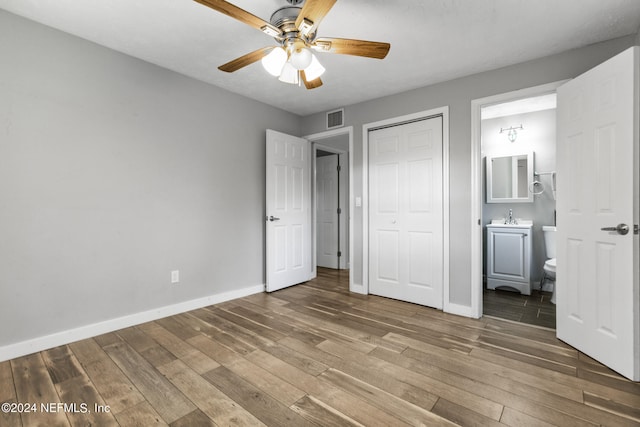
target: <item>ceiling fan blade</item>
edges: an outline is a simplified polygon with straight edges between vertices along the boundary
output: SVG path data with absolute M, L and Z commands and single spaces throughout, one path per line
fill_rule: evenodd
M 224 14 L 239 21 L 257 29 L 271 36 L 274 36 L 282 34 L 282 30 L 272 25 L 268 22 L 224 0 L 194 0 L 197 2 L 208 7 Z
M 306 0 L 296 20 L 295 25 L 304 35 L 314 34 L 319 24 L 336 2 L 336 0 Z M 311 22 L 310 27 L 301 27 L 305 19 Z
M 261 59 L 269 53 L 275 47 L 271 46 L 269 47 L 265 47 L 252 52 L 235 59 L 225 64 L 218 67 L 221 71 L 223 71 L 231 73 L 236 71 Z
M 313 89 L 322 86 L 323 83 L 320 77 L 310 81 L 307 80 L 304 70 L 300 70 L 300 75 L 306 88 L 309 89 Z
M 390 48 L 390 43 L 368 41 L 351 39 L 335 38 L 317 38 L 313 44 L 313 46 L 316 50 L 340 54 L 360 56 L 378 59 L 382 59 L 385 58 Z

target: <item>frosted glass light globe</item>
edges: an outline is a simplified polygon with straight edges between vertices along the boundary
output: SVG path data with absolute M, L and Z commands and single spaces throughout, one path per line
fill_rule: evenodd
M 307 48 L 302 48 L 294 50 L 291 54 L 290 62 L 293 67 L 298 70 L 303 70 L 308 67 L 311 63 L 312 59 L 312 55 L 311 51 Z
M 312 81 L 319 77 L 325 72 L 325 68 L 321 65 L 316 56 L 312 54 L 312 60 L 309 66 L 304 70 L 307 81 Z
M 291 84 L 299 84 L 299 71 L 294 68 L 288 61 L 283 67 L 282 72 L 279 78 L 280 81 Z
M 283 67 L 287 60 L 287 54 L 284 49 L 280 47 L 275 47 L 269 54 L 262 58 L 261 62 L 266 71 L 270 74 L 277 77 L 280 76 Z

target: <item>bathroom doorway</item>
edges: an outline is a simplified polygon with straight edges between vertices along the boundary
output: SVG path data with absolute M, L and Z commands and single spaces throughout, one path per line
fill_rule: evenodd
M 555 306 L 551 301 L 555 283 L 544 274 L 543 267 L 548 258 L 542 226 L 555 226 L 555 214 L 556 194 L 555 190 L 556 132 L 555 86 L 541 88 L 501 95 L 484 100 L 478 107 L 479 148 L 480 166 L 476 172 L 476 178 L 481 186 L 480 197 L 478 201 L 479 223 L 482 227 L 482 253 L 477 255 L 481 274 L 478 285 L 482 287 L 482 315 L 495 317 L 542 327 L 555 329 Z M 518 264 L 524 273 L 513 281 L 492 279 L 495 265 L 502 264 L 512 268 L 514 260 L 493 260 L 495 258 L 513 255 L 512 251 L 505 252 L 494 248 L 495 233 L 487 233 L 487 225 L 510 223 L 516 227 L 529 223 L 533 224 L 528 228 L 515 228 L 508 231 L 526 230 L 521 239 L 510 239 L 524 248 L 519 255 Z M 493 255 L 490 259 L 487 255 L 490 249 Z M 488 180 L 487 170 L 492 174 Z

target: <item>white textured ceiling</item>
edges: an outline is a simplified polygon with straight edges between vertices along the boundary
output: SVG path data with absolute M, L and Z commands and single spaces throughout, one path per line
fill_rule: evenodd
M 282 83 L 268 75 L 258 62 L 232 74 L 219 71 L 216 67 L 260 47 L 274 45 L 273 39 L 250 27 L 191 0 L 0 0 L 0 8 L 225 89 L 301 115 L 306 115 L 533 59 L 617 37 L 636 33 L 640 24 L 640 0 L 339 0 L 321 23 L 318 33 L 320 37 L 338 37 L 390 42 L 391 48 L 386 60 L 379 60 L 319 52 L 318 57 L 327 70 L 323 77 L 324 86 L 313 90 Z M 230 0 L 236 5 L 268 21 L 273 11 L 287 4 L 285 0 Z

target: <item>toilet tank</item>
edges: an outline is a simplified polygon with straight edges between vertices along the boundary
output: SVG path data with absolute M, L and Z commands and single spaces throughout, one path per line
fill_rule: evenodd
M 546 255 L 548 259 L 556 258 L 556 226 L 542 226 L 544 238 Z

